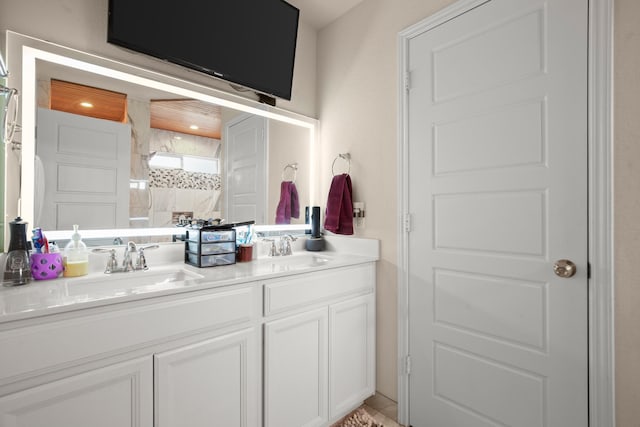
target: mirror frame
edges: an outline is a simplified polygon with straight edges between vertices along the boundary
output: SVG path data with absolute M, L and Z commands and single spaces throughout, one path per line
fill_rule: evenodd
M 318 179 L 313 179 L 318 170 L 318 120 L 294 112 L 271 106 L 227 92 L 167 74 L 55 44 L 10 31 L 6 31 L 6 46 L 5 57 L 10 74 L 8 78 L 9 86 L 20 88 L 21 102 L 18 121 L 22 124 L 20 158 L 21 168 L 6 149 L 4 182 L 5 194 L 5 222 L 19 215 L 33 226 L 34 212 L 34 173 L 36 113 L 36 61 L 46 61 L 112 78 L 142 85 L 248 113 L 306 128 L 309 132 L 310 196 L 310 205 L 317 205 Z M 127 236 L 180 234 L 176 228 L 130 228 L 117 230 L 90 230 L 94 237 L 111 237 L 116 232 Z M 303 224 L 284 226 L 262 226 L 268 230 L 284 230 L 305 229 L 309 227 Z M 55 234 L 58 239 L 71 235 L 71 230 L 49 230 L 48 235 Z M 18 191 L 10 186 L 12 180 L 19 176 L 20 182 Z M 5 250 L 8 239 L 5 227 Z

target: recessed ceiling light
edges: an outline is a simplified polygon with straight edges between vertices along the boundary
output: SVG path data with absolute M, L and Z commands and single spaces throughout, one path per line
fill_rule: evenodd
M 93 104 L 89 102 L 82 102 L 79 104 L 83 107 L 88 108 L 92 108 L 93 106 Z
M 191 124 L 190 129 L 195 130 L 199 129 L 200 128 L 196 125 L 192 125 Z

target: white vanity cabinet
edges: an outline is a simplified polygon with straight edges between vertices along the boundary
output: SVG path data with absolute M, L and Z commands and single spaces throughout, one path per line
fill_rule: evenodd
M 152 362 L 150 358 L 144 357 L 92 370 L 1 397 L 0 398 L 0 426 L 5 427 L 21 426 L 36 427 L 111 427 L 115 426 L 126 427 L 151 426 L 153 421 L 152 414 L 153 397 L 152 380 Z
M 264 427 L 299 427 L 326 426 L 356 407 L 375 391 L 375 264 L 370 263 L 307 274 L 301 274 L 264 282 L 264 418 Z
M 214 338 L 154 355 L 156 427 L 213 426 L 259 426 L 259 384 L 257 368 L 259 362 L 256 357 L 259 353 L 256 328 L 249 328 L 238 332 Z
M 300 268 L 301 258 L 292 258 L 291 265 L 283 258 L 203 272 L 200 281 L 186 284 L 140 296 L 133 289 L 126 297 L 101 299 L 101 292 L 113 295 L 114 282 L 99 280 L 75 287 L 72 282 L 60 282 L 60 286 L 40 287 L 35 283 L 0 296 L 0 340 L 0 427 L 202 427 L 216 425 L 227 427 L 326 427 L 348 413 L 375 392 L 375 258 L 347 258 L 333 267 Z M 29 311 L 40 297 L 46 302 L 53 291 L 54 302 L 34 314 Z M 25 308 L 12 317 L 7 308 L 16 303 Z M 226 277 L 228 282 L 218 283 L 214 277 Z M 75 302 L 64 305 L 65 299 L 73 297 Z
M 18 426 L 39 427 L 170 427 L 218 425 L 256 427 L 260 426 L 260 293 L 257 283 L 221 289 L 193 292 L 48 316 L 0 325 L 0 399 L 0 427 Z

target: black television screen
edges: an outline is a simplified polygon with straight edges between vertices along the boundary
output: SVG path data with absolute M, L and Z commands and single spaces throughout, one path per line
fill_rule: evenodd
M 109 0 L 108 42 L 203 72 L 266 94 L 290 100 L 297 36 L 299 10 L 283 0 L 154 0 Z

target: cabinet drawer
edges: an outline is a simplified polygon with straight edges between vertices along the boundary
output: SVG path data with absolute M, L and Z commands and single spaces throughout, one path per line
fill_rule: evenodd
M 374 291 L 375 281 L 375 266 L 374 263 L 323 271 L 271 280 L 264 283 L 264 315 L 267 316 L 298 308 L 326 302 L 351 295 L 368 293 Z
M 17 379 L 26 374 L 36 371 L 40 373 L 81 360 L 86 361 L 93 360 L 141 347 L 155 344 L 192 333 L 247 324 L 257 319 L 260 295 L 255 284 L 226 291 L 214 291 L 191 296 L 174 296 L 156 300 L 152 303 L 127 305 L 123 303 L 123 308 L 109 307 L 107 311 L 96 311 L 94 315 L 87 311 L 79 312 L 77 317 L 55 320 L 61 317 L 51 316 L 50 322 L 35 325 L 29 324 L 0 332 L 0 385 L 10 379 Z

